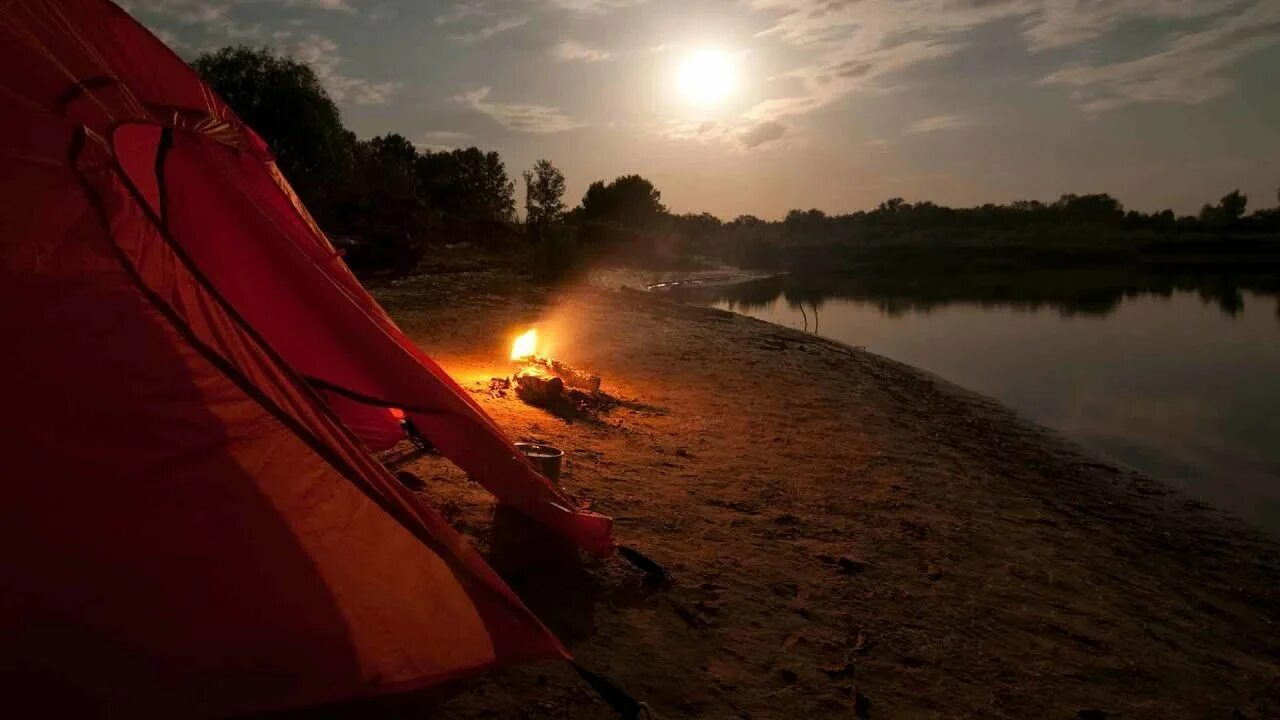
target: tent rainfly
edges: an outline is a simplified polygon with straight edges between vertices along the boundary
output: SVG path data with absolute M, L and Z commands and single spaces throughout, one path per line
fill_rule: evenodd
M 473 400 L 407 339 L 346 268 L 278 171 L 265 144 L 165 45 L 107 0 L 21 0 L 0 4 L 0 334 L 4 339 L 0 440 L 5 496 L 0 506 L 0 688 L 7 708 L 39 707 L 43 716 L 221 716 L 295 707 L 425 686 L 513 661 L 568 657 L 566 650 L 481 558 L 438 514 L 416 502 L 370 454 L 404 437 L 393 410 L 401 410 L 438 449 L 503 501 L 597 555 L 613 552 L 610 518 L 586 511 L 534 470 Z

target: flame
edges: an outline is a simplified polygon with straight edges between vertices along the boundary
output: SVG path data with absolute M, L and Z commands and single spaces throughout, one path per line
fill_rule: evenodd
M 511 359 L 516 360 L 532 357 L 536 354 L 538 335 L 535 327 L 518 336 L 512 344 Z

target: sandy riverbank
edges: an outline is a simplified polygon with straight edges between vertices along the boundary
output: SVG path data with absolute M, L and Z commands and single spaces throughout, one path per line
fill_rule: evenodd
M 567 489 L 617 520 L 617 536 L 666 564 L 678 581 L 667 589 L 646 588 L 632 569 L 619 561 L 573 563 L 558 554 L 536 568 L 528 547 L 504 548 L 488 494 L 433 457 L 406 465 L 428 482 L 422 495 L 473 538 L 585 665 L 610 676 L 665 717 L 1076 718 L 1081 711 L 1102 710 L 1111 718 L 1280 718 L 1280 547 L 1241 523 L 1139 476 L 1093 461 L 1047 430 L 1029 425 L 998 405 L 921 372 L 874 355 L 735 315 L 673 304 L 655 296 L 585 289 L 550 294 L 492 274 L 460 273 L 381 286 L 374 291 L 392 315 L 517 438 L 546 440 L 567 449 Z M 460 718 L 613 717 L 562 663 L 512 668 L 420 697 L 403 697 L 339 709 L 343 712 Z M 503 361 L 512 331 L 536 322 L 555 343 L 554 355 L 603 374 L 606 390 L 627 401 L 594 422 L 566 422 L 515 400 L 480 393 L 490 377 L 510 371 Z

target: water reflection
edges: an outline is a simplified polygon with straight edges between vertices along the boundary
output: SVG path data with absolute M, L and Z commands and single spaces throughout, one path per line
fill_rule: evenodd
M 1273 275 L 1188 275 L 1066 270 L 1001 276 L 997 274 L 939 275 L 879 272 L 860 277 L 777 277 L 729 286 L 679 288 L 682 297 L 837 339 L 930 371 L 960 385 L 998 399 L 1030 419 L 1060 431 L 1098 455 L 1138 469 L 1278 532 L 1280 528 L 1280 278 Z
M 1032 311 L 1048 309 L 1063 315 L 1106 315 L 1115 311 L 1126 300 L 1146 295 L 1168 298 L 1179 292 L 1193 292 L 1207 305 L 1211 305 L 1232 318 L 1244 310 L 1245 292 L 1272 297 L 1275 316 L 1280 320 L 1280 274 L 1199 274 L 1147 273 L 1118 269 L 1076 269 L 1070 270 L 1003 273 L 922 273 L 898 270 L 878 270 L 858 276 L 778 276 L 731 285 L 675 287 L 670 292 L 690 302 L 719 303 L 748 313 L 783 299 L 790 308 L 805 308 L 806 317 L 832 298 L 870 302 L 885 314 L 926 313 L 954 303 L 967 303 L 985 307 L 1005 307 Z

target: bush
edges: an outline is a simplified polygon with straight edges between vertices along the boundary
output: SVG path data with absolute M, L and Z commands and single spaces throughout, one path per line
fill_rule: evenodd
M 578 238 L 574 228 L 562 225 L 540 225 L 530 227 L 526 266 L 536 282 L 548 284 L 565 281 L 576 275 L 586 267 L 587 253 Z

